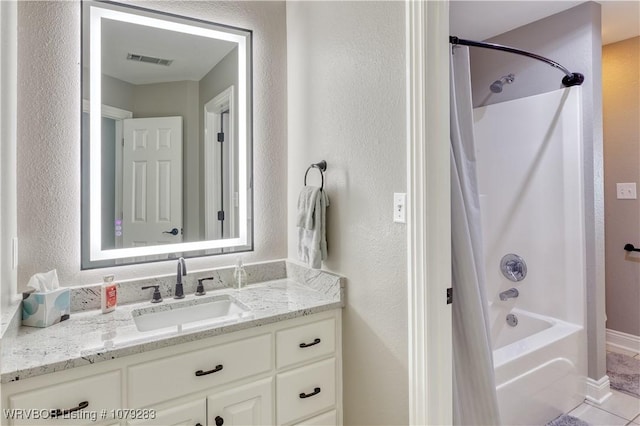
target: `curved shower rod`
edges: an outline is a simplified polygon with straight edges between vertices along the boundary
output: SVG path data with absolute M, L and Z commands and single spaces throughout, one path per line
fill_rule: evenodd
M 584 75 L 580 73 L 572 73 L 565 67 L 554 61 L 539 55 L 519 49 L 498 44 L 461 39 L 455 36 L 449 36 L 449 42 L 454 45 L 462 45 L 476 47 L 486 48 L 503 51 L 520 55 L 535 59 L 546 63 L 562 71 L 565 75 L 562 80 L 562 84 L 566 87 L 581 85 L 584 81 Z

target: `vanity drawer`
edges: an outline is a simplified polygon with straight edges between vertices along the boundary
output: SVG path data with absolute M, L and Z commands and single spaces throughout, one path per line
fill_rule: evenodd
M 335 357 L 276 375 L 276 396 L 277 424 L 283 424 L 288 423 L 325 410 L 335 406 L 336 396 Z
M 276 332 L 276 348 L 277 368 L 282 368 L 326 355 L 332 355 L 335 351 L 335 319 L 332 318 Z
M 330 426 L 328 425 L 334 426 L 338 424 L 337 415 L 337 410 L 332 410 L 332 411 L 325 413 L 300 422 L 294 426 Z
M 121 379 L 119 370 L 45 387 L 35 390 L 17 394 L 9 397 L 10 408 L 16 410 L 24 416 L 30 414 L 31 419 L 14 419 L 13 425 L 33 424 L 50 425 L 89 425 L 101 420 L 101 417 L 91 419 L 92 414 L 100 415 L 101 411 L 110 412 L 108 411 L 122 407 L 121 388 Z M 68 413 L 51 419 L 47 412 L 52 412 L 58 410 Z M 44 410 L 43 411 L 34 416 L 34 411 Z M 82 409 L 75 409 L 82 406 Z
M 266 334 L 259 336 L 179 355 L 132 366 L 128 368 L 128 398 L 130 407 L 140 407 L 174 398 L 188 393 L 210 388 L 239 379 L 271 370 L 271 334 Z

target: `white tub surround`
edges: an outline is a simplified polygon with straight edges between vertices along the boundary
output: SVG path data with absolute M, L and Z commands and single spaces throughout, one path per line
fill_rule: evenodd
M 266 264 L 246 265 L 251 284 L 239 291 L 226 287 L 210 292 L 205 296 L 197 297 L 185 289 L 186 299 L 174 300 L 168 295 L 159 306 L 177 303 L 202 303 L 200 299 L 222 295 L 230 295 L 251 310 L 250 314 L 234 321 L 197 327 L 179 332 L 175 327 L 146 332 L 138 331 L 131 314 L 133 310 L 153 306 L 150 302 L 151 290 L 145 290 L 145 301 L 127 305 L 119 305 L 113 313 L 103 314 L 98 310 L 72 313 L 69 320 L 44 329 L 21 327 L 15 333 L 8 333 L 2 343 L 1 383 L 5 383 L 45 374 L 123 357 L 169 346 L 182 344 L 237 331 L 343 307 L 344 278 L 327 272 L 309 269 L 291 262 L 279 261 Z M 200 271 L 198 276 L 215 273 L 221 276 L 227 273 L 226 268 L 221 271 Z M 270 281 L 256 283 L 256 276 L 270 276 Z M 280 270 L 283 276 L 272 275 L 273 270 Z M 262 274 L 258 272 L 264 265 L 268 273 Z M 137 280 L 135 286 L 141 285 Z
M 474 112 L 480 197 L 489 300 L 491 305 L 490 318 L 498 403 L 503 424 L 545 424 L 578 405 L 586 396 L 587 359 L 585 299 L 586 289 L 584 206 L 580 87 L 573 87 L 478 108 Z M 527 275 L 523 280 L 514 282 L 500 272 L 501 258 L 511 253 L 521 256 L 527 264 Z M 518 291 L 517 297 L 500 300 L 499 294 L 513 288 Z M 506 319 L 509 314 L 517 315 L 517 326 Z

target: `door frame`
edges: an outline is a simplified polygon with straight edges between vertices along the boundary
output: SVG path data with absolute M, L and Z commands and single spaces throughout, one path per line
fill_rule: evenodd
M 115 217 L 122 220 L 122 190 L 122 173 L 123 143 L 124 139 L 123 130 L 123 120 L 133 118 L 133 113 L 130 111 L 103 104 L 101 107 L 101 116 L 115 120 L 115 155 L 116 159 L 115 172 Z M 82 99 L 82 108 L 83 112 L 90 113 L 90 100 Z M 116 235 L 115 240 L 115 244 L 116 248 L 122 248 L 122 237 Z
M 449 1 L 407 1 L 406 5 L 407 81 L 407 182 L 409 196 L 407 236 L 408 268 L 409 393 L 410 425 L 453 424 L 452 344 L 451 305 L 446 303 L 446 293 L 451 284 L 450 158 L 449 125 Z
M 237 208 L 234 201 L 236 197 L 235 168 L 235 153 L 236 149 L 234 124 L 235 120 L 234 86 L 232 85 L 220 93 L 204 105 L 204 160 L 203 164 L 204 174 L 204 203 L 203 207 L 205 240 L 221 239 L 218 223 L 217 216 L 211 213 L 219 211 L 220 183 L 219 174 L 214 173 L 215 165 L 222 161 L 219 150 L 215 148 L 217 143 L 217 134 L 220 130 L 220 122 L 223 111 L 228 110 L 229 124 L 228 133 L 228 181 L 224 185 L 232 190 L 229 198 L 230 202 L 225 213 L 225 221 L 228 221 L 231 234 L 224 238 L 237 237 L 234 232 L 236 228 L 235 213 Z

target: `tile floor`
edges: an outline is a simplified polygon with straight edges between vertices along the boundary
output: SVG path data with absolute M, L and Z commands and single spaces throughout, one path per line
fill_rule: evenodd
M 604 403 L 599 406 L 586 401 L 568 413 L 570 415 L 578 418 L 594 426 L 631 426 L 640 425 L 640 399 L 628 395 L 614 390 L 612 390 L 612 396 L 607 399 Z M 640 359 L 640 353 L 627 351 L 611 346 L 607 346 L 607 351 L 620 353 Z

